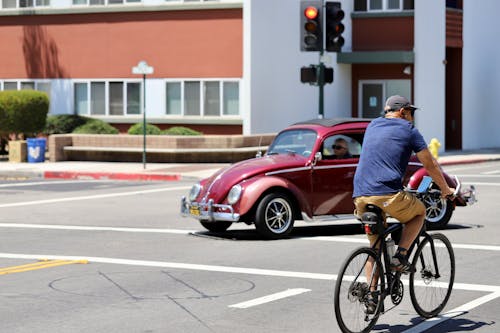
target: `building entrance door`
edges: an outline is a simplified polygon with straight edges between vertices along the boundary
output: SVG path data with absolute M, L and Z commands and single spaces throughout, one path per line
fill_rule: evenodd
M 412 100 L 411 93 L 411 80 L 361 80 L 359 83 L 359 94 L 360 98 L 358 116 L 364 118 L 375 118 L 380 116 L 383 112 L 385 100 L 390 96 L 395 95 L 399 95 L 407 97 L 410 101 Z

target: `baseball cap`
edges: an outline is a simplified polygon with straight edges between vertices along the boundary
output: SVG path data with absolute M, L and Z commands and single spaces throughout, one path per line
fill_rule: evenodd
M 399 95 L 394 95 L 389 97 L 386 101 L 385 108 L 383 109 L 387 112 L 392 111 L 396 111 L 402 108 L 414 110 L 418 109 L 418 108 L 410 103 L 407 98 L 404 97 Z

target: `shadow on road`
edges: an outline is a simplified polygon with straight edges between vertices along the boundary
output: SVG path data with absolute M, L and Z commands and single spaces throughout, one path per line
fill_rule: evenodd
M 327 225 L 295 226 L 290 235 L 283 239 L 297 238 L 339 236 L 361 235 L 364 233 L 360 223 L 353 224 Z M 245 241 L 260 241 L 267 240 L 260 235 L 254 228 L 250 227 L 247 229 L 230 229 L 224 232 L 198 231 L 190 234 L 194 236 L 222 240 Z M 449 224 L 445 230 L 458 230 L 470 228 L 477 228 L 482 226 L 477 225 L 455 224 Z

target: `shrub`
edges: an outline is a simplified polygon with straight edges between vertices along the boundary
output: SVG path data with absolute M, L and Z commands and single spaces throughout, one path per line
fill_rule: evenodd
M 101 120 L 95 119 L 90 119 L 84 124 L 78 127 L 73 130 L 73 133 L 80 134 L 118 134 L 119 132 L 116 128 L 105 122 Z
M 137 123 L 130 127 L 128 131 L 128 134 L 133 135 L 142 135 L 143 133 L 143 124 L 141 123 Z M 146 134 L 149 135 L 159 135 L 161 134 L 161 130 L 156 126 L 151 124 L 146 124 Z
M 186 127 L 180 126 L 174 126 L 176 127 L 172 127 L 162 132 L 162 134 L 167 135 L 202 135 L 203 133 L 197 131 Z
M 64 134 L 73 132 L 74 129 L 84 124 L 90 120 L 90 118 L 85 117 L 77 115 L 52 115 L 48 116 L 44 132 L 48 135 L 53 134 Z
M 12 133 L 16 135 L 23 134 L 26 136 L 32 136 L 44 130 L 49 109 L 49 99 L 46 93 L 32 90 L 21 90 L 19 91 L 4 91 L 0 92 L 0 132 L 5 134 Z

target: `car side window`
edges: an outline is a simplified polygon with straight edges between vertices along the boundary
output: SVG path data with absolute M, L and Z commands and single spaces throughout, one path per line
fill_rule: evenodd
M 323 143 L 321 152 L 322 152 L 323 159 L 336 159 L 355 158 L 359 158 L 361 151 L 361 140 L 360 135 L 342 134 L 337 134 L 326 138 Z

